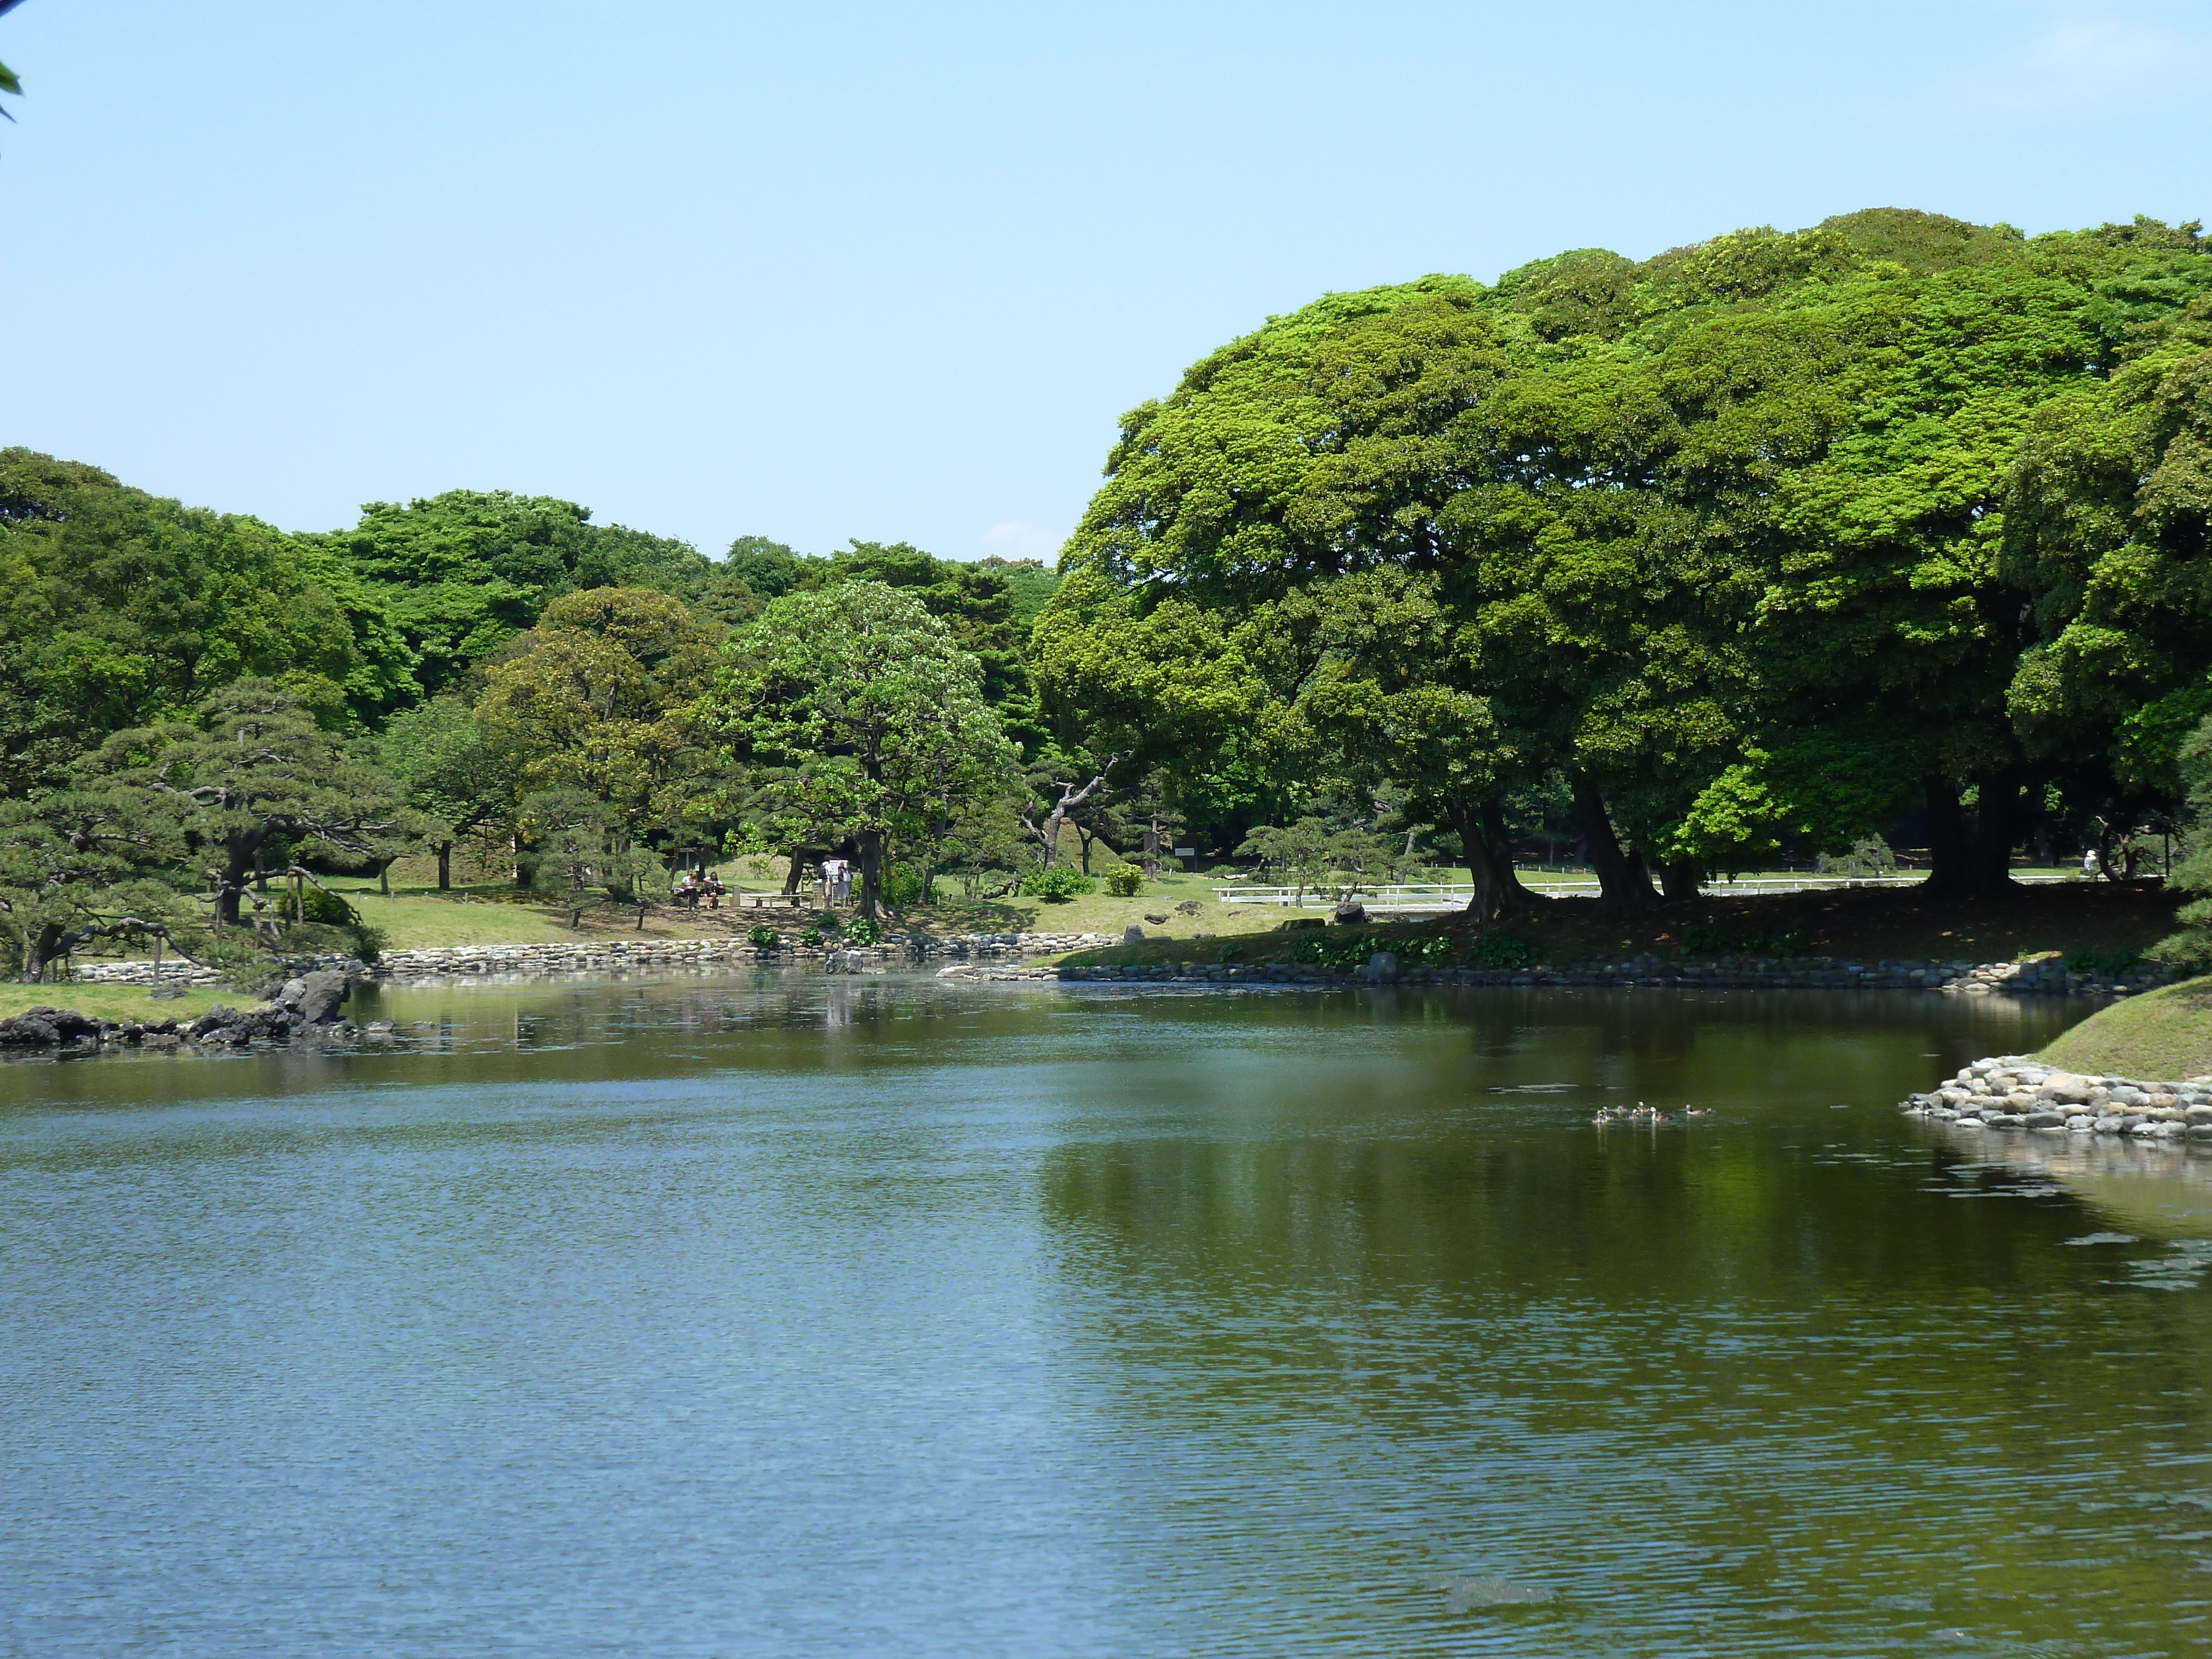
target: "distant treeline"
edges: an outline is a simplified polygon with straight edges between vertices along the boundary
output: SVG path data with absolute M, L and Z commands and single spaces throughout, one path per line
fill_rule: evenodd
M 194 508 L 128 487 L 99 468 L 13 447 L 0 451 L 0 796 L 19 798 L 55 786 L 111 732 L 182 715 L 242 677 L 273 679 L 330 730 L 378 732 L 396 713 L 447 694 L 474 700 L 485 670 L 564 594 L 605 587 L 649 588 L 675 598 L 700 620 L 728 627 L 750 620 L 774 598 L 866 578 L 913 591 L 981 661 L 995 702 L 1008 703 L 1012 725 L 1033 724 L 1024 656 L 1030 626 L 1057 580 L 1040 562 L 940 561 L 908 545 L 860 543 L 829 557 L 807 557 L 763 537 L 741 537 L 719 562 L 680 540 L 592 521 L 589 508 L 556 499 L 460 489 L 404 505 L 370 503 L 349 531 L 289 534 L 253 518 Z

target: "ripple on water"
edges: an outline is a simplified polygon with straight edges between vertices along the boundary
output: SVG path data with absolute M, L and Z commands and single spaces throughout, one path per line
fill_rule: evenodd
M 1953 1154 L 1877 1107 L 1919 1085 L 1932 1040 L 1951 1063 L 2005 1047 L 1948 1000 L 1578 997 L 995 998 L 877 981 L 846 986 L 459 991 L 391 1010 L 428 1023 L 414 1048 L 383 1055 L 9 1072 L 0 1118 L 0 1474 L 11 1524 L 0 1652 L 787 1655 L 1518 1655 L 2174 1654 L 2205 1647 L 2207 1255 L 2143 1228 L 2123 1243 L 2063 1181 Z M 1581 1093 L 1715 1104 L 1699 1134 L 1592 1136 Z

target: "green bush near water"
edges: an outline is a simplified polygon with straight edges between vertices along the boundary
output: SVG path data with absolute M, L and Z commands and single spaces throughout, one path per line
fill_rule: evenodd
M 1476 942 L 1471 955 L 1475 965 L 1486 969 L 1517 969 L 1532 965 L 1539 957 L 1534 943 L 1512 927 L 1498 927 L 1486 931 Z
M 2066 969 L 2071 973 L 2085 973 L 2109 978 L 2121 976 L 2140 966 L 2144 960 L 2142 952 L 2133 950 L 2103 951 L 2077 950 L 2068 953 L 2065 958 Z

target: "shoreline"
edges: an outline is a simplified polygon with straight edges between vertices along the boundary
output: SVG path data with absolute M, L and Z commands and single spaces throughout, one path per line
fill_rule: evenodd
M 1977 1060 L 1936 1088 L 1908 1097 L 1899 1108 L 1905 1115 L 1978 1137 L 1990 1133 L 2071 1137 L 2124 1136 L 2149 1141 L 2184 1141 L 2212 1155 L 2212 1073 L 2181 1079 L 2142 1079 L 2116 1075 L 2075 1073 L 2023 1054 Z

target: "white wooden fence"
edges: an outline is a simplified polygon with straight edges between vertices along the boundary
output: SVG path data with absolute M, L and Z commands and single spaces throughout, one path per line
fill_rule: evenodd
M 1762 874 L 1705 883 L 1700 891 L 1718 896 L 1851 888 L 1911 886 L 1926 879 L 1924 871 L 1877 877 L 1828 875 L 1814 872 Z M 1463 908 L 1475 890 L 1470 883 L 1449 884 L 1395 884 L 1360 889 L 1353 895 L 1370 914 L 1437 912 Z M 1343 889 L 1239 884 L 1216 886 L 1216 896 L 1225 904 L 1271 904 L 1290 908 L 1334 908 Z M 1596 894 L 1601 889 L 1595 877 L 1522 871 L 1521 880 L 1530 890 L 1548 895 Z M 2026 883 L 2081 878 L 2075 871 L 2014 868 L 2014 878 Z

